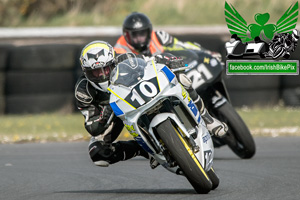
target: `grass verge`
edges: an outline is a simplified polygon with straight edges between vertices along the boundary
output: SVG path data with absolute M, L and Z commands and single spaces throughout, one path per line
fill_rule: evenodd
M 57 142 L 67 142 L 72 141 L 87 140 L 90 138 L 84 127 L 84 117 L 79 113 L 68 115 L 63 115 L 55 113 L 53 114 L 25 115 L 4 115 L 0 116 L 0 143 L 12 143 L 35 142 L 48 142 L 52 141 Z M 276 107 L 262 108 L 249 108 L 245 107 L 237 110 L 248 126 L 254 136 L 270 136 L 274 137 L 279 136 L 300 136 L 300 108 L 289 108 L 277 106 Z M 130 139 L 131 137 L 129 133 L 123 129 L 123 131 L 119 138 L 120 139 Z

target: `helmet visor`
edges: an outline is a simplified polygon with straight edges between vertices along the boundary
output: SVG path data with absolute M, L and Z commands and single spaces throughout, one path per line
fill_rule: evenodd
M 140 31 L 135 31 L 131 33 L 132 39 L 134 43 L 145 43 L 147 41 L 148 31 L 149 30 L 142 30 Z
M 143 29 L 145 30 L 133 31 L 128 31 L 129 37 L 127 38 L 129 42 L 134 48 L 138 50 L 142 50 L 146 49 L 149 43 L 151 36 L 151 34 L 150 29 Z
M 113 68 L 114 63 L 110 65 L 104 67 L 93 69 L 89 68 L 85 70 L 85 74 L 88 80 L 89 80 L 96 83 L 104 82 L 109 80 L 110 74 Z

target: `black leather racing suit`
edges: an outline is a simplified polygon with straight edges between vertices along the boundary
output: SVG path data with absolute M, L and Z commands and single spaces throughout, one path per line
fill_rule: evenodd
M 105 161 L 109 164 L 115 163 L 121 160 L 126 160 L 138 155 L 141 155 L 148 158 L 148 154 L 138 145 L 136 141 L 132 140 L 128 141 L 121 141 L 113 143 L 120 134 L 123 128 L 123 122 L 118 118 L 114 117 L 113 121 L 111 125 L 108 130 L 107 120 L 99 120 L 99 117 L 106 105 L 110 108 L 109 101 L 109 93 L 101 91 L 97 89 L 88 81 L 84 75 L 79 77 L 77 82 L 75 86 L 75 91 L 76 103 L 78 108 L 85 117 L 85 123 L 84 121 L 85 128 L 90 134 L 92 136 L 97 136 L 102 135 L 104 139 L 97 140 L 92 138 L 89 147 L 89 153 L 92 160 L 96 165 L 102 165 L 97 162 L 101 160 Z

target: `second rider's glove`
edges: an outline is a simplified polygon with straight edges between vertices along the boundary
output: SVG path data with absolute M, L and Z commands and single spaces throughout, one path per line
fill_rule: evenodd
M 155 61 L 158 63 L 164 64 L 170 68 L 173 69 L 180 68 L 185 66 L 182 58 L 173 56 L 160 55 L 156 55 L 158 56 L 155 56 Z

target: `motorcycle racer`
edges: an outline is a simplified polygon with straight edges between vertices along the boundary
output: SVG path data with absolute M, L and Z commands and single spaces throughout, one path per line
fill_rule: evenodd
M 267 57 L 277 58 L 282 56 L 283 57 L 287 59 L 290 57 L 290 51 L 293 52 L 295 51 L 299 37 L 299 31 L 296 29 L 295 28 L 292 32 L 292 34 L 288 33 L 276 33 L 273 38 L 271 42 L 269 44 L 269 50 L 266 54 Z
M 123 26 L 123 34 L 117 41 L 114 47 L 117 54 L 121 54 L 123 53 L 130 52 L 147 56 L 153 56 L 158 55 L 168 50 L 172 50 L 189 49 L 196 50 L 205 51 L 209 53 L 213 56 L 220 60 L 221 56 L 219 53 L 210 51 L 202 47 L 200 44 L 191 42 L 183 42 L 172 36 L 168 33 L 164 31 L 153 31 L 152 24 L 149 18 L 143 13 L 133 12 L 124 19 Z
M 81 51 L 80 60 L 83 73 L 79 78 L 75 86 L 75 97 L 77 106 L 85 118 L 85 127 L 88 133 L 92 136 L 89 145 L 89 155 L 96 166 L 107 166 L 122 160 L 126 160 L 139 155 L 143 156 L 148 158 L 148 154 L 133 140 L 127 141 L 121 141 L 113 143 L 122 131 L 123 127 L 123 122 L 118 118 L 114 118 L 114 120 L 109 123 L 109 119 L 112 113 L 112 110 L 109 104 L 109 94 L 107 91 L 109 84 L 109 79 L 111 71 L 116 65 L 116 60 L 115 53 L 111 45 L 103 41 L 93 41 L 85 46 Z M 95 138 L 100 135 L 102 138 Z
M 78 80 L 75 86 L 75 96 L 77 106 L 85 118 L 84 126 L 87 131 L 92 136 L 89 145 L 89 155 L 96 166 L 108 166 L 117 162 L 127 160 L 136 156 L 142 156 L 149 159 L 148 153 L 141 148 L 135 140 L 123 141 L 114 142 L 120 134 L 123 128 L 123 122 L 118 118 L 114 117 L 113 112 L 109 104 L 109 95 L 108 90 L 110 73 L 117 64 L 128 58 L 128 54 L 123 54 L 116 57 L 115 52 L 112 46 L 106 42 L 102 41 L 93 41 L 85 46 L 82 50 L 80 56 L 81 67 L 83 72 L 83 74 Z M 202 101 L 196 92 L 194 93 L 190 93 L 191 98 L 200 105 L 199 110 L 201 111 L 203 119 L 205 119 L 212 133 L 222 137 L 226 132 L 226 125 L 212 118 L 205 109 Z M 176 68 L 184 66 L 182 60 L 177 58 L 164 56 L 159 56 L 155 58 L 156 62 L 165 64 L 171 68 Z M 188 80 L 183 77 L 181 81 L 183 85 L 188 85 Z M 155 166 L 152 159 L 150 160 L 151 166 Z

